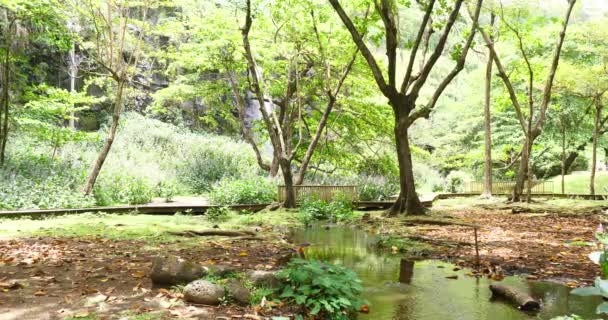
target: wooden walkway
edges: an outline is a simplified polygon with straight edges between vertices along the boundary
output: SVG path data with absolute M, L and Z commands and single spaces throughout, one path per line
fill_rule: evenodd
M 212 208 L 227 207 L 233 210 L 240 211 L 245 210 L 255 212 L 260 211 L 271 204 L 233 205 L 226 206 L 210 205 L 158 203 L 144 205 L 133 205 L 101 207 L 58 209 L 31 209 L 7 211 L 0 211 L 0 217 L 21 217 L 26 216 L 37 217 L 49 215 L 76 214 L 91 212 L 122 213 L 129 213 L 134 212 L 142 214 L 165 215 L 172 215 L 180 212 L 186 214 L 203 214 L 208 210 Z M 462 197 L 474 197 L 480 195 L 477 193 L 458 193 L 454 194 L 433 194 L 423 195 L 419 198 L 425 207 L 432 207 L 434 200 Z M 395 201 L 357 201 L 352 204 L 359 210 L 382 210 L 390 208 Z M 605 200 L 606 195 L 570 194 L 545 194 L 541 195 L 534 195 L 534 197 L 545 197 L 596 200 Z M 497 196 L 506 196 L 506 194 L 494 194 Z
M 0 216 L 18 217 L 19 216 L 39 216 L 50 215 L 73 214 L 78 214 L 90 212 L 121 213 L 125 213 L 134 212 L 142 214 L 165 215 L 172 215 L 180 212 L 186 214 L 203 214 L 208 210 L 212 208 L 227 207 L 233 210 L 240 211 L 246 210 L 256 212 L 265 209 L 269 204 L 235 205 L 226 206 L 210 205 L 185 205 L 179 204 L 175 205 L 167 204 L 150 204 L 146 205 L 136 205 L 114 206 L 101 207 L 81 208 L 59 209 L 31 209 L 7 211 L 0 211 Z

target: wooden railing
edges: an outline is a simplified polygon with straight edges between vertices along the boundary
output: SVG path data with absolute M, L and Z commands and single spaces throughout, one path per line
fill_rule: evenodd
M 298 202 L 308 197 L 313 197 L 321 200 L 328 201 L 333 200 L 336 195 L 340 194 L 354 201 L 358 199 L 357 186 L 353 186 L 321 185 L 298 185 L 294 187 L 296 200 Z M 278 201 L 281 202 L 285 201 L 286 197 L 286 191 L 285 186 L 278 186 Z
M 533 181 L 531 191 L 532 194 L 554 194 L 554 188 L 553 181 Z M 492 194 L 510 194 L 515 186 L 515 181 L 492 181 Z M 483 187 L 484 183 L 481 181 L 472 181 L 468 182 L 465 182 L 465 193 L 480 193 L 483 191 Z M 528 192 L 527 191 L 527 181 L 524 186 L 524 193 Z

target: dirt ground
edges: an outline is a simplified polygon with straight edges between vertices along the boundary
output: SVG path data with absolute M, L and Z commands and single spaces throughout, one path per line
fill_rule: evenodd
M 153 257 L 160 253 L 178 255 L 204 265 L 227 264 L 244 269 L 275 270 L 283 263 L 281 259 L 293 251 L 286 245 L 261 241 L 233 240 L 209 240 L 201 238 L 199 246 L 180 247 L 175 244 L 150 248 L 144 242 L 132 240 L 117 241 L 100 238 L 85 239 L 40 237 L 6 241 L 0 241 L 0 319 L 31 320 L 56 319 L 119 319 L 128 315 L 143 314 L 141 319 L 161 319 L 172 317 L 203 319 L 233 319 L 233 317 L 247 319 L 258 319 L 260 315 L 278 315 L 283 312 L 280 307 L 270 311 L 251 307 L 236 307 L 232 305 L 214 307 L 183 304 L 179 291 L 153 287 L 148 275 Z
M 476 208 L 449 211 L 449 219 L 440 219 L 440 225 L 430 221 L 403 220 L 391 223 L 383 221 L 384 231 L 394 235 L 410 236 L 421 241 L 428 239 L 435 249 L 428 257 L 448 260 L 465 267 L 476 268 L 476 259 L 474 225 L 478 226 L 478 243 L 480 262 L 479 271 L 499 279 L 503 275 L 520 274 L 532 279 L 548 279 L 558 281 L 573 287 L 591 283 L 599 273 L 599 267 L 589 260 L 588 254 L 599 249 L 595 243 L 594 233 L 603 218 L 603 214 L 591 214 L 565 217 L 555 213 L 523 213 L 515 214 L 510 210 L 489 210 Z

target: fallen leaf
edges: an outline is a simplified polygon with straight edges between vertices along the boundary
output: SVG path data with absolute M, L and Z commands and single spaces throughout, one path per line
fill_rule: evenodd
M 35 292 L 34 295 L 35 296 L 42 296 L 46 295 L 46 291 L 42 290 L 39 290 Z
M 142 278 L 146 276 L 146 272 L 139 270 L 141 271 L 136 271 L 131 274 L 134 278 Z

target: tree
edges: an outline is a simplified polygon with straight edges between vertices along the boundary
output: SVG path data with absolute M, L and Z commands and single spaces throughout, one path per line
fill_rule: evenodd
M 493 52 L 488 49 L 488 61 L 486 65 L 485 85 L 484 118 L 484 182 L 482 196 L 484 198 L 492 198 L 492 152 L 491 129 L 491 96 L 492 82 L 493 56 Z M 491 14 L 490 28 L 494 28 L 495 15 Z
M 0 166 L 4 164 L 6 148 L 8 143 L 11 115 L 9 106 L 13 103 L 10 91 L 17 91 L 11 87 L 16 70 L 14 63 L 17 57 L 22 58 L 28 58 L 25 49 L 29 43 L 40 43 L 64 50 L 71 44 L 71 35 L 65 28 L 65 18 L 62 12 L 62 6 L 59 2 L 52 0 L 0 0 L 0 39 L 1 43 L 0 50 L 0 84 L 1 88 L 0 101 Z
M 88 195 L 93 191 L 97 178 L 110 151 L 118 130 L 120 118 L 123 108 L 125 93 L 136 70 L 135 70 L 142 53 L 142 44 L 146 29 L 146 20 L 148 8 L 152 5 L 147 1 L 130 4 L 125 0 L 103 0 L 95 1 L 91 0 L 83 4 L 85 21 L 92 27 L 92 40 L 82 44 L 88 55 L 100 69 L 104 73 L 114 82 L 115 88 L 111 125 L 103 146 L 91 168 L 82 191 Z M 134 17 L 141 17 L 141 20 L 135 20 Z
M 296 203 L 294 185 L 302 183 L 306 169 L 327 123 L 328 118 L 336 102 L 336 98 L 353 66 L 356 56 L 354 55 L 345 67 L 340 72 L 336 82 L 332 84 L 331 65 L 326 54 L 323 41 L 317 27 L 317 21 L 314 14 L 314 8 L 310 8 L 311 21 L 316 41 L 315 49 L 319 52 L 322 60 L 323 80 L 324 89 L 327 96 L 327 103 L 301 163 L 300 170 L 294 183 L 292 164 L 303 141 L 304 137 L 303 109 L 304 105 L 302 92 L 304 79 L 309 78 L 315 63 L 314 59 L 309 57 L 305 51 L 308 47 L 306 41 L 297 33 L 303 31 L 301 23 L 296 25 L 294 20 L 285 22 L 282 26 L 289 24 L 294 31 L 299 28 L 296 32 L 293 48 L 281 54 L 280 60 L 285 59 L 287 63 L 287 75 L 283 89 L 285 93 L 281 99 L 274 99 L 277 94 L 271 93 L 272 99 L 268 101 L 264 81 L 260 75 L 258 66 L 253 53 L 249 37 L 253 21 L 251 4 L 250 0 L 246 4 L 246 12 L 245 23 L 242 29 L 242 39 L 252 88 L 257 99 L 265 128 L 273 148 L 274 156 L 278 161 L 285 185 L 286 194 L 284 207 L 295 207 Z M 309 81 L 314 84 L 311 78 Z
M 387 99 L 393 110 L 395 123 L 394 129 L 399 167 L 400 193 L 396 202 L 389 212 L 391 215 L 403 212 L 410 214 L 421 214 L 425 211 L 416 193 L 411 150 L 408 134 L 409 127 L 419 118 L 428 117 L 445 89 L 464 67 L 466 57 L 469 50 L 472 45 L 481 7 L 482 0 L 477 1 L 472 23 L 473 28 L 466 37 L 464 45 L 458 45 L 452 55 L 456 63 L 454 67 L 439 84 L 429 100 L 425 105 L 417 107 L 420 91 L 427 81 L 431 72 L 442 55 L 452 28 L 455 24 L 464 0 L 455 0 L 451 11 L 445 2 L 439 1 L 438 6 L 442 6 L 450 12 L 446 20 L 435 47 L 427 60 L 426 53 L 430 46 L 430 38 L 434 32 L 434 24 L 431 20 L 436 1 L 418 2 L 424 14 L 414 41 L 410 49 L 410 56 L 403 80 L 399 86 L 397 82 L 397 54 L 400 44 L 400 31 L 398 27 L 398 6 L 396 1 L 384 0 L 374 1 L 375 10 L 383 22 L 387 62 L 388 60 L 388 83 L 385 78 L 382 69 L 367 44 L 364 36 L 344 9 L 338 0 L 328 0 L 350 33 L 354 42 L 365 59 L 380 90 Z M 421 67 L 417 74 L 413 73 L 414 66 L 419 49 L 423 49 Z
M 515 185 L 511 197 L 511 201 L 520 201 L 523 193 L 524 185 L 527 181 L 527 200 L 531 201 L 532 171 L 530 159 L 534 142 L 541 134 L 545 123 L 547 110 L 551 101 L 552 86 L 554 81 L 571 13 L 576 0 L 569 0 L 564 20 L 553 55 L 544 87 L 541 92 L 542 96 L 540 106 L 535 109 L 535 72 L 530 58 L 531 50 L 524 45 L 525 37 L 534 31 L 535 20 L 527 17 L 528 24 L 524 25 L 521 23 L 516 26 L 509 22 L 502 7 L 500 12 L 501 24 L 511 31 L 515 37 L 516 45 L 525 63 L 527 78 L 527 85 L 526 92 L 528 109 L 526 117 L 520 102 L 521 98 L 517 93 L 511 77 L 504 68 L 501 58 L 497 53 L 494 43 L 488 34 L 483 28 L 479 29 L 486 44 L 493 55 L 494 62 L 498 70 L 498 75 L 504 83 L 516 112 L 517 118 L 524 134 L 524 141 L 521 151 L 520 162 Z M 517 14 L 522 13 L 518 10 Z

